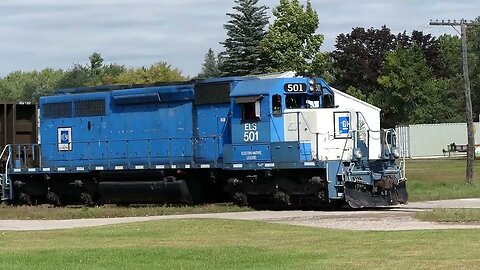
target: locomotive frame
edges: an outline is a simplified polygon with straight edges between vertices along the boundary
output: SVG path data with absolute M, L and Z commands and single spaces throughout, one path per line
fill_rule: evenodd
M 334 93 L 321 78 L 286 78 L 262 79 L 251 77 L 242 77 L 137 86 L 108 86 L 59 90 L 55 96 L 41 97 L 40 102 L 40 143 L 6 145 L 1 155 L 4 170 L 1 183 L 2 202 L 32 204 L 48 202 L 58 205 L 77 203 L 89 204 L 108 203 L 126 204 L 135 203 L 191 203 L 232 200 L 239 204 L 270 208 L 283 207 L 316 207 L 327 204 L 348 204 L 354 208 L 388 206 L 407 202 L 406 180 L 402 161 L 398 162 L 399 150 L 395 145 L 394 130 L 371 130 L 361 111 L 341 109 L 335 104 Z

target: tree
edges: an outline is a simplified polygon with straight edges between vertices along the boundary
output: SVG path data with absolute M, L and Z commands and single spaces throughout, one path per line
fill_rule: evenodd
M 276 18 L 273 24 L 269 27 L 269 31 L 262 42 L 262 47 L 265 55 L 268 55 L 269 71 L 287 71 L 292 70 L 304 75 L 312 71 L 312 61 L 316 58 L 324 39 L 323 35 L 319 34 L 315 34 L 319 24 L 319 20 L 317 12 L 312 7 L 310 1 L 307 1 L 305 10 L 298 0 L 280 0 L 280 5 L 273 9 L 273 14 Z
M 221 76 L 221 72 L 219 68 L 219 62 L 213 50 L 210 48 L 206 54 L 205 56 L 204 63 L 203 62 L 201 73 L 196 76 L 199 78 L 206 78 L 217 77 Z
M 72 68 L 66 71 L 65 75 L 62 77 L 58 84 L 58 88 L 72 88 L 84 86 L 89 86 L 92 81 L 91 77 L 92 73 L 91 73 L 89 68 L 85 66 L 78 64 L 74 64 Z
M 458 36 L 447 35 L 445 34 L 436 39 L 436 46 L 438 47 L 439 53 L 437 57 L 437 61 L 439 62 L 439 76 L 445 78 L 450 78 L 455 77 L 462 74 L 462 65 L 461 46 L 461 42 Z M 464 87 L 461 84 L 460 87 Z
M 265 72 L 265 64 L 262 59 L 260 43 L 265 35 L 265 28 L 268 23 L 268 18 L 266 14 L 267 6 L 257 6 L 258 0 L 235 0 L 236 6 L 233 7 L 236 13 L 226 13 L 231 19 L 223 26 L 227 31 L 227 37 L 225 41 L 220 43 L 224 46 L 225 50 L 222 54 L 222 63 L 221 67 L 222 75 L 227 76 L 232 76 L 253 74 Z
M 38 98 L 44 95 L 53 94 L 59 82 L 64 74 L 63 70 L 54 70 L 50 68 L 47 68 L 41 71 L 34 71 L 28 72 L 16 71 L 9 74 L 0 81 L 0 98 L 5 101 L 23 101 L 38 102 Z
M 102 58 L 100 53 L 95 52 L 89 57 L 90 63 L 90 70 L 94 71 L 98 71 L 99 70 L 103 67 L 103 63 L 104 59 Z
M 180 70 L 173 68 L 165 62 L 161 62 L 153 65 L 148 68 L 132 68 L 127 70 L 123 65 L 113 64 L 104 65 L 103 59 L 99 53 L 94 53 L 89 57 L 89 61 L 86 65 L 74 64 L 69 71 L 56 70 L 49 68 L 39 71 L 24 72 L 20 71 L 12 72 L 5 77 L 0 79 L 0 99 L 6 101 L 28 101 L 37 102 L 39 97 L 41 96 L 54 94 L 56 89 L 65 88 L 72 88 L 84 86 L 92 86 L 108 84 L 137 84 L 152 83 L 166 81 L 181 81 L 187 79 L 181 75 Z
M 94 52 L 89 58 L 89 62 L 84 65 L 78 64 L 74 64 L 72 68 L 66 71 L 65 75 L 63 77 L 59 82 L 57 86 L 59 88 L 72 88 L 86 86 L 94 86 L 108 84 L 112 84 L 115 82 L 115 78 L 127 69 L 124 66 L 116 64 L 105 65 L 102 58 L 100 53 Z
M 331 52 L 319 52 L 315 57 L 312 63 L 310 70 L 310 75 L 313 76 L 322 78 L 331 85 L 335 85 L 337 79 L 337 75 L 338 71 L 335 67 L 335 63 Z
M 90 80 L 89 84 L 91 85 L 95 85 L 99 82 L 101 81 L 102 74 L 102 70 L 104 66 L 103 59 L 100 53 L 94 52 L 89 58 L 90 63 L 89 64 L 89 69 L 91 74 L 90 77 L 89 81 Z
M 99 81 L 96 82 L 95 85 L 110 85 L 115 83 L 115 78 L 121 74 L 122 73 L 126 71 L 126 70 L 125 66 L 113 63 L 113 64 L 104 65 L 101 70 L 101 76 L 99 76 Z
M 336 78 L 334 85 L 341 89 L 349 89 L 354 94 L 361 97 L 365 96 L 367 100 L 382 109 L 382 124 L 392 127 L 398 124 L 444 122 L 454 121 L 458 119 L 458 108 L 457 101 L 459 97 L 455 86 L 458 80 L 453 74 L 449 65 L 453 61 L 448 50 L 442 51 L 441 44 L 436 38 L 420 31 L 413 31 L 410 35 L 405 32 L 394 35 L 385 25 L 378 29 L 354 28 L 350 34 L 341 34 L 337 37 L 336 50 L 332 53 Z M 444 55 L 449 61 L 443 60 Z
M 360 91 L 359 90 L 352 86 L 348 87 L 350 88 L 347 88 L 346 93 L 354 97 L 364 101 L 367 101 L 367 97 Z
M 23 97 L 23 90 L 25 87 L 25 85 L 30 83 L 30 80 L 26 73 L 21 71 L 14 71 L 9 74 L 0 81 L 0 96 L 3 101 L 20 101 Z
M 442 122 L 456 116 L 455 111 L 455 107 L 451 104 L 457 100 L 451 97 L 451 93 L 448 88 L 448 81 L 435 78 L 431 67 L 429 67 L 426 60 L 421 47 L 416 44 L 409 48 L 400 47 L 396 50 L 388 53 L 383 68 L 383 73 L 378 79 L 379 84 L 384 87 L 385 90 L 376 92 L 371 96 L 369 100 L 382 108 L 382 114 L 385 126 L 393 127 L 398 124 L 431 123 L 437 123 Z
M 360 27 L 354 28 L 351 33 L 338 35 L 336 39 L 335 49 L 332 54 L 337 72 L 337 80 L 335 85 L 340 89 L 346 89 L 352 86 L 358 90 L 364 95 L 368 97 L 381 88 L 378 82 L 378 78 L 381 72 L 383 63 L 387 53 L 396 48 L 396 38 L 386 26 L 383 26 L 379 29 L 370 28 L 366 30 Z
M 134 68 L 127 69 L 114 79 L 114 83 L 119 84 L 147 84 L 159 82 L 183 81 L 187 79 L 182 76 L 181 71 L 175 68 L 173 68 L 165 62 L 160 62 L 155 64 L 154 64 L 147 68 L 144 67 L 136 69 Z
M 409 36 L 406 32 L 400 33 L 396 36 L 396 47 L 400 46 L 405 48 L 409 48 L 413 46 L 413 45 L 417 45 L 421 48 L 427 63 L 432 69 L 433 74 L 437 77 L 441 76 L 442 71 L 441 69 L 441 65 L 439 61 L 439 52 L 438 45 L 435 38 L 430 34 L 425 34 L 421 31 L 414 30 Z
M 39 72 L 35 71 L 30 73 L 32 77 L 32 83 L 24 88 L 23 93 L 23 99 L 28 101 L 37 102 L 40 97 L 53 94 L 57 88 L 58 83 L 64 75 L 64 70 L 55 70 L 51 68 L 46 68 Z

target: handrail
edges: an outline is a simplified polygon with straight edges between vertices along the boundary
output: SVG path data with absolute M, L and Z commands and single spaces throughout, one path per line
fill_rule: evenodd
M 5 152 L 7 148 L 8 148 L 12 145 L 8 144 L 6 145 L 5 146 L 0 155 L 0 161 L 2 159 Z
M 11 159 L 11 153 L 9 150 L 9 154 L 6 161 L 5 172 L 5 183 L 7 183 L 8 177 L 8 166 L 9 168 L 8 164 L 10 163 Z
M 0 160 L 2 160 L 5 153 L 6 149 L 9 149 L 8 153 L 9 153 L 5 164 L 5 168 L 4 179 L 2 176 L 2 181 L 1 190 L 2 200 L 7 199 L 5 192 L 8 188 L 9 192 L 9 198 L 11 199 L 13 194 L 12 185 L 12 184 L 8 177 L 8 171 L 12 153 L 11 150 L 11 145 L 6 145 L 4 149 L 0 155 Z M 2 184 L 5 183 L 5 186 Z
M 3 156 L 6 150 L 9 146 L 8 144 L 6 145 L 5 146 L 0 155 L 0 162 L 3 158 Z M 2 187 L 2 194 L 3 192 L 3 181 L 0 181 L 0 187 Z M 8 166 L 5 166 L 5 170 L 8 171 Z M 8 161 L 8 158 L 7 159 Z

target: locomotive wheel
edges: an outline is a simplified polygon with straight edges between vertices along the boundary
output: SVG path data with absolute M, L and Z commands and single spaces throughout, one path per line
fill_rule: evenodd
M 290 197 L 289 195 L 284 192 L 280 191 L 278 191 L 274 193 L 273 198 L 276 204 L 283 206 L 288 206 L 291 204 Z
M 19 196 L 19 201 L 21 205 L 32 205 L 30 195 L 26 193 L 22 192 L 21 192 Z
M 49 202 L 55 206 L 61 206 L 60 198 L 56 193 L 49 191 L 47 195 L 47 200 L 48 198 Z
M 248 204 L 248 199 L 247 195 L 241 192 L 236 192 L 232 195 L 232 199 L 235 204 L 241 207 L 247 206 Z
M 87 206 L 91 206 L 94 205 L 93 198 L 91 194 L 89 193 L 83 192 L 82 194 L 81 192 L 80 198 L 83 204 Z

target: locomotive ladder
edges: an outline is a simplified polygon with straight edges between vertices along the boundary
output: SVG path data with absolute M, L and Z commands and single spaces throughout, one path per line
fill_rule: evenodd
M 11 160 L 12 153 L 11 149 L 11 145 L 6 145 L 0 155 L 0 167 L 5 170 L 3 170 L 0 175 L 1 177 L 0 185 L 1 187 L 1 201 L 5 201 L 11 199 L 13 194 L 12 184 L 8 176 L 8 171 Z

